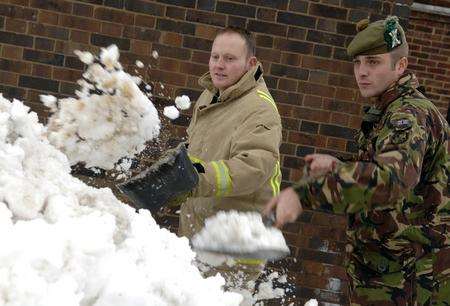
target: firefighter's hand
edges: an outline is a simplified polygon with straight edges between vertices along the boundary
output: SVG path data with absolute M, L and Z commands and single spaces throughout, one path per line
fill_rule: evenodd
M 313 178 L 324 175 L 334 170 L 339 160 L 331 155 L 323 154 L 310 154 L 305 157 L 305 161 L 308 165 L 308 171 L 309 171 L 308 175 Z
M 262 214 L 269 215 L 271 211 L 275 210 L 276 217 L 275 226 L 281 229 L 285 223 L 294 222 L 303 211 L 299 198 L 297 194 L 292 187 L 290 187 L 281 191 L 281 192 L 278 196 L 271 199 L 266 205 Z

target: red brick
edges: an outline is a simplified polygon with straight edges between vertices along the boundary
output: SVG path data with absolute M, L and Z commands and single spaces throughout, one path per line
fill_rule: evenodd
M 359 116 L 350 116 L 349 121 L 349 125 L 348 125 L 350 128 L 359 129 L 361 125 L 362 118 Z
M 201 63 L 207 64 L 209 62 L 210 54 L 209 52 L 205 52 L 199 51 L 195 50 L 197 51 L 193 51 L 192 57 L 192 61 L 196 62 Z
M 41 23 L 45 23 L 54 25 L 58 25 L 60 15 L 57 13 L 48 11 L 40 10 L 38 14 L 38 22 Z
M 12 86 L 17 86 L 18 82 L 18 74 L 4 71 L 1 71 L 0 76 L 0 84 Z
M 332 123 L 344 126 L 348 126 L 349 122 L 349 115 L 344 113 L 336 113 L 334 112 L 331 114 L 330 123 Z
M 41 77 L 48 78 L 50 79 L 52 76 L 53 67 L 52 66 L 36 64 L 33 64 L 32 69 L 32 75 L 35 76 Z
M 88 32 L 72 29 L 71 31 L 70 29 L 70 40 L 74 42 L 86 44 L 89 44 L 90 40 L 90 33 Z
M 287 117 L 291 117 L 293 112 L 293 106 L 285 104 L 279 103 L 279 102 L 275 100 L 277 103 L 277 107 L 280 115 L 283 116 Z
M 257 19 L 263 20 L 265 21 L 274 22 L 276 18 L 276 15 L 277 11 L 272 9 L 262 8 L 258 8 L 257 13 Z
M 180 64 L 180 72 L 191 75 L 200 76 L 204 74 L 204 73 L 208 71 L 208 66 L 206 65 L 195 64 L 195 63 L 184 62 Z
M 267 48 L 257 48 L 256 53 L 257 57 L 262 61 L 264 60 L 279 63 L 281 59 L 281 51 Z
M 93 15 L 94 7 L 91 5 L 79 3 L 75 3 L 73 4 L 73 8 L 72 10 L 74 15 L 76 15 L 86 17 L 92 17 Z
M 181 86 L 185 86 L 187 77 L 186 75 L 180 73 L 158 70 L 151 69 L 150 72 L 150 76 L 151 80 L 156 80 L 161 82 L 164 84 L 169 84 Z
M 122 35 L 124 26 L 120 24 L 106 22 L 102 22 L 101 25 L 101 33 L 111 36 L 116 36 L 120 37 Z
M 226 23 L 227 16 L 223 14 L 209 13 L 210 12 L 199 11 L 189 10 L 187 11 L 186 20 L 188 21 L 201 23 L 218 26 L 224 27 Z
M 304 145 L 308 146 L 321 147 L 325 147 L 326 145 L 326 137 L 321 135 L 313 135 L 309 134 L 290 131 L 289 134 L 288 141 L 292 143 Z
M 155 27 L 156 19 L 155 17 L 146 15 L 136 15 L 135 20 L 135 25 L 137 26 L 149 28 L 153 28 Z
M 82 72 L 78 70 L 74 70 L 65 68 L 54 67 L 53 74 L 53 79 L 71 82 L 75 82 L 79 79 L 81 78 Z
M 307 94 L 316 95 L 324 97 L 328 97 L 333 98 L 337 90 L 333 87 L 318 84 L 310 83 L 302 82 L 304 83 L 299 83 L 298 89 L 298 93 L 299 92 Z
M 33 7 L 45 10 L 47 10 L 59 12 L 67 14 L 70 14 L 72 11 L 72 3 L 68 1 L 62 0 L 55 1 L 41 0 L 30 0 L 30 6 Z
M 302 107 L 295 107 L 293 113 L 294 117 L 301 119 L 305 119 L 310 121 L 323 122 L 329 122 L 330 114 L 330 112 L 321 110 Z
M 183 37 L 180 34 L 171 32 L 163 32 L 161 38 L 162 43 L 173 46 L 180 47 L 182 46 Z
M 70 28 L 76 28 L 76 29 L 88 31 L 93 32 L 100 32 L 101 25 L 100 21 L 74 16 L 66 15 L 62 15 L 60 19 L 59 20 L 59 25 Z
M 340 151 L 345 151 L 347 142 L 346 140 L 339 138 L 328 137 L 326 146 L 328 149 Z
M 355 97 L 356 97 L 355 90 L 355 89 L 337 88 L 336 89 L 336 93 L 335 98 L 338 99 L 348 101 L 354 101 Z
M 124 12 L 119 10 L 111 9 L 103 7 L 98 7 L 95 9 L 94 16 L 97 20 L 98 19 L 110 22 L 129 25 L 133 25 L 134 23 L 134 14 Z
M 22 59 L 23 52 L 23 48 L 9 45 L 3 45 L 2 52 L 2 54 L 1 54 L 3 58 L 12 59 Z
M 131 43 L 131 52 L 132 52 L 139 55 L 147 55 L 151 54 L 152 46 L 151 48 L 151 43 L 149 42 L 138 40 L 132 40 Z
M 318 96 L 310 95 L 305 95 L 304 101 L 303 102 L 303 106 L 307 107 L 316 108 L 323 108 L 323 98 Z M 299 86 L 301 86 L 300 83 Z
M 282 78 L 279 82 L 278 85 L 278 89 L 288 91 L 295 91 L 297 87 L 297 81 L 293 80 L 290 80 Z
M 178 72 L 180 69 L 180 61 L 172 59 L 166 58 L 160 58 L 157 65 L 155 66 L 160 70 L 165 70 L 174 72 Z
M 27 28 L 27 22 L 22 20 L 16 19 L 6 18 L 5 27 L 6 30 L 9 31 L 19 33 L 25 33 Z
M 312 70 L 314 71 L 310 71 L 309 76 L 309 81 L 313 83 L 326 84 L 328 80 L 328 73 L 324 71 Z
M 207 39 L 212 40 L 214 40 L 215 37 L 218 29 L 207 25 L 197 24 L 195 28 L 195 36 L 198 37 Z

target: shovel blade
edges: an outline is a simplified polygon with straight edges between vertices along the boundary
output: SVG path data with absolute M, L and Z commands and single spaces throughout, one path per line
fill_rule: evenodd
M 117 185 L 118 189 L 131 199 L 137 209 L 144 208 L 152 211 L 156 211 L 177 198 L 191 191 L 198 183 L 198 176 L 188 156 L 185 144 L 181 144 L 176 149 L 172 150 L 148 169 L 145 170 L 123 183 Z
M 235 258 L 248 259 L 258 259 L 270 261 L 274 261 L 282 259 L 290 254 L 290 250 L 280 249 L 271 249 L 269 248 L 259 249 L 255 251 L 249 252 L 232 251 L 226 250 L 222 250 L 202 249 L 194 248 L 194 252 L 202 252 L 220 256 L 227 256 Z

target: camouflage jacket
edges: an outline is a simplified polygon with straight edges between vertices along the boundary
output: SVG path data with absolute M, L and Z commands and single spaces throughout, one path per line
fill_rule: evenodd
M 354 161 L 340 163 L 333 172 L 308 182 L 304 181 L 293 185 L 304 207 L 326 209 L 338 213 L 347 213 L 348 219 L 349 258 L 375 274 L 394 272 L 411 268 L 415 260 L 431 253 L 437 253 L 445 249 L 440 256 L 449 256 L 449 215 L 450 207 L 448 186 L 450 174 L 447 150 L 448 125 L 436 107 L 416 89 L 417 83 L 413 74 L 406 74 L 394 85 L 378 98 L 374 106 L 367 110 L 358 139 L 359 153 Z M 438 269 L 448 270 L 448 263 Z

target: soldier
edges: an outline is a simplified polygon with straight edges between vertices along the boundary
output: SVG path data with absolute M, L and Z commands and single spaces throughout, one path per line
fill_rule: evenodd
M 305 157 L 307 168 L 305 178 L 293 186 L 284 190 L 267 204 L 265 213 L 276 210 L 278 226 L 294 221 L 302 213 L 303 207 L 327 209 L 337 213 L 344 213 L 348 215 L 347 272 L 350 283 L 350 295 L 351 305 L 450 305 L 450 283 L 449 210 L 449 166 L 447 150 L 448 125 L 445 119 L 431 102 L 417 90 L 418 82 L 414 75 L 406 70 L 408 62 L 408 46 L 404 32 L 396 17 L 387 18 L 370 24 L 366 19 L 357 24 L 358 33 L 349 45 L 347 51 L 354 63 L 354 74 L 362 96 L 371 98 L 374 106 L 366 108 L 357 142 L 359 147 L 358 156 L 353 161 L 343 162 L 329 155 L 315 154 Z

